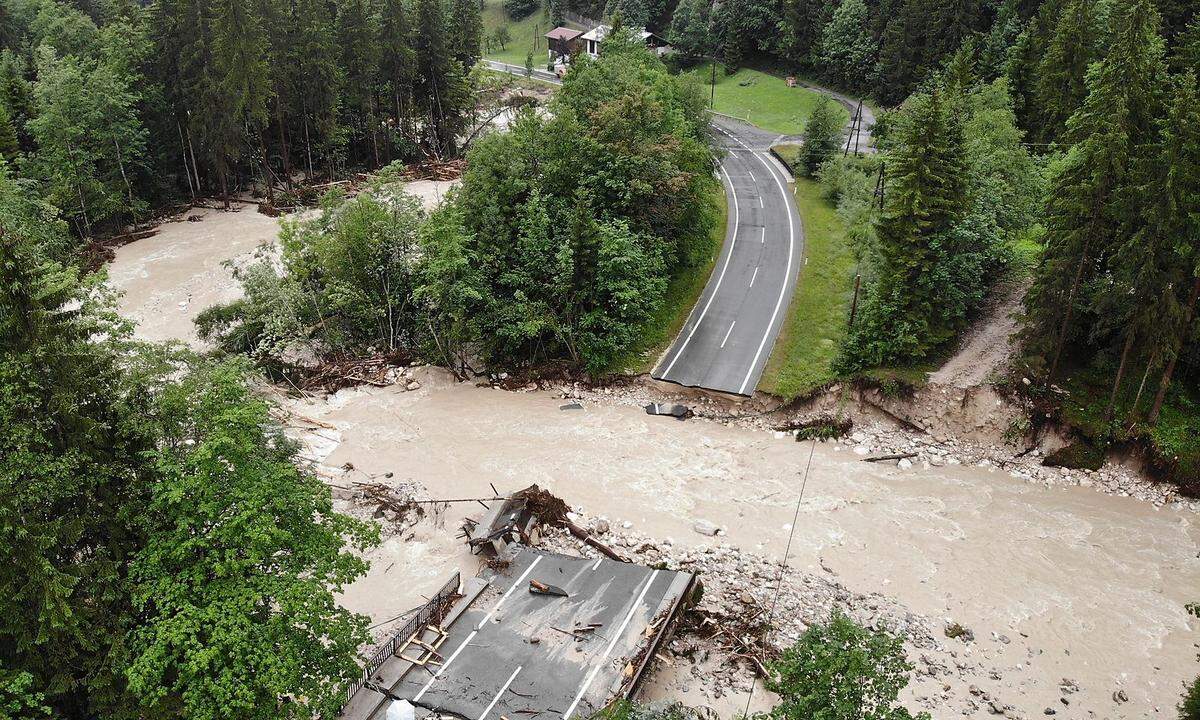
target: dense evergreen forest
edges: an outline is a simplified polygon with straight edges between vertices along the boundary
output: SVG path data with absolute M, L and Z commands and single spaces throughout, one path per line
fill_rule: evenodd
M 153 209 L 187 197 L 227 196 L 254 183 L 268 193 L 293 191 L 296 183 L 341 177 L 349 169 L 374 169 L 391 161 L 452 156 L 475 101 L 468 76 L 479 56 L 480 8 L 473 0 L 314 2 L 310 0 L 241 3 L 180 0 L 141 5 L 127 0 L 69 3 L 56 0 L 6 0 L 0 7 L 0 150 L 12 173 L 35 180 L 81 238 L 145 217 Z

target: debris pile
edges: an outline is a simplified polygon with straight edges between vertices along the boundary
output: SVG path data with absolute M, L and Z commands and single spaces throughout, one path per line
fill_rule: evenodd
M 447 181 L 461 178 L 466 168 L 466 162 L 465 158 L 446 160 L 430 159 L 407 166 L 404 175 L 408 180 L 428 180 Z
M 415 381 L 406 379 L 410 357 L 402 352 L 363 358 L 326 358 L 311 368 L 303 370 L 297 385 L 301 390 L 335 392 L 341 389 L 365 384 L 380 387 L 384 387 L 404 382 L 406 389 L 416 389 L 420 386 L 409 388 Z
M 766 675 L 768 663 L 793 644 L 810 625 L 825 621 L 837 609 L 864 627 L 896 633 L 904 638 L 907 655 L 914 668 L 912 685 L 915 702 L 928 709 L 960 708 L 964 715 L 989 711 L 992 704 L 1013 715 L 1013 709 L 990 694 L 985 698 L 969 691 L 976 683 L 999 680 L 1012 668 L 993 666 L 968 632 L 949 640 L 946 636 L 946 621 L 913 613 L 895 599 L 876 593 L 856 593 L 837 581 L 832 573 L 812 574 L 725 544 L 694 547 L 609 529 L 601 534 L 635 563 L 696 573 L 704 587 L 702 598 L 686 617 L 676 636 L 663 650 L 677 662 L 690 663 L 690 673 L 712 699 L 748 692 L 755 678 Z M 550 530 L 543 538 L 542 547 L 559 552 L 580 552 L 593 558 L 595 553 L 561 530 Z M 599 518 L 584 523 L 595 531 L 608 524 Z

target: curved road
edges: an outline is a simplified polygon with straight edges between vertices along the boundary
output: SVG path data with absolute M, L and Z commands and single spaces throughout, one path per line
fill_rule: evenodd
M 743 123 L 717 116 L 712 124 L 718 140 L 728 151 L 719 168 L 730 208 L 725 244 L 708 283 L 680 334 L 651 374 L 654 378 L 694 387 L 744 395 L 753 394 L 786 316 L 803 256 L 804 232 L 785 169 L 767 151 L 777 136 Z
M 655 378 L 687 386 L 748 396 L 753 395 L 784 322 L 804 256 L 804 230 L 789 183 L 788 171 L 768 152 L 770 147 L 785 138 L 736 119 L 716 115 L 712 124 L 717 143 L 727 150 L 719 168 L 730 208 L 725 242 L 711 277 L 680 333 L 650 375 Z M 861 150 L 869 144 L 874 115 L 863 105 L 863 121 L 858 131 Z M 808 86 L 812 90 L 833 96 L 854 114 L 857 101 L 824 88 Z M 524 76 L 525 68 L 492 61 L 483 61 L 492 69 Z M 562 82 L 550 73 L 534 70 L 533 78 L 556 84 Z

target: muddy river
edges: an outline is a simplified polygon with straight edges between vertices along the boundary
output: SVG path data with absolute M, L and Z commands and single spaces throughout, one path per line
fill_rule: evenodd
M 563 401 L 547 392 L 508 392 L 454 383 L 437 371 L 422 370 L 420 389 L 376 388 L 345 390 L 333 396 L 289 401 L 292 411 L 318 423 L 299 423 L 312 457 L 330 468 L 349 463 L 363 476 L 384 474 L 421 484 L 434 497 L 473 497 L 537 484 L 548 487 L 587 514 L 630 525 L 634 532 L 686 544 L 727 543 L 770 556 L 781 556 L 803 487 L 790 562 L 813 572 L 831 572 L 851 590 L 889 594 L 918 613 L 971 627 L 977 639 L 969 651 L 1004 671 L 978 680 L 977 685 L 1032 718 L 1054 708 L 1058 717 L 1173 717 L 1183 683 L 1198 674 L 1196 625 L 1183 606 L 1200 598 L 1200 533 L 1194 513 L 1075 487 L 1048 488 L 1012 477 L 1001 470 L 957 466 L 903 469 L 868 462 L 834 442 L 811 446 L 765 432 L 697 420 L 683 422 L 645 415 L 639 408 L 589 402 L 582 411 L 559 410 Z M 168 224 L 159 235 L 122 248 L 110 270 L 113 283 L 127 292 L 120 305 L 149 339 L 191 338 L 190 319 L 205 303 L 237 296 L 221 261 L 246 254 L 271 234 L 276 221 L 253 213 L 208 213 L 201 222 Z M 454 536 L 462 514 L 453 509 L 439 522 L 426 522 L 371 552 L 372 572 L 346 591 L 345 604 L 381 622 L 415 605 L 456 567 L 474 570 Z M 713 539 L 692 530 L 698 519 L 717 524 L 725 533 Z M 1060 684 L 1065 677 L 1080 686 L 1065 706 Z M 957 704 L 934 711 L 935 717 L 961 717 Z

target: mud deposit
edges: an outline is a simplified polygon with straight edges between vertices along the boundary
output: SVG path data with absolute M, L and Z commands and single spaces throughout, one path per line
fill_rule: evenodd
M 805 485 L 810 446 L 769 431 L 647 416 L 638 408 L 603 400 L 585 402 L 583 410 L 559 410 L 563 400 L 548 392 L 509 392 L 454 383 L 438 370 L 416 369 L 394 387 L 344 390 L 335 395 L 287 401 L 296 434 L 306 442 L 305 453 L 336 486 L 363 480 L 416 483 L 434 498 L 474 498 L 538 483 L 563 497 L 590 519 L 606 518 L 617 535 L 655 543 L 671 539 L 672 554 L 735 548 L 768 564 L 783 554 L 801 487 L 805 487 L 789 563 L 797 577 L 852 604 L 860 597 L 882 597 L 878 607 L 899 608 L 933 631 L 939 648 L 909 647 L 918 672 L 906 698 L 939 718 L 978 716 L 1040 717 L 1048 709 L 1065 718 L 1173 718 L 1183 682 L 1196 676 L 1196 633 L 1183 604 L 1200 599 L 1200 536 L 1194 511 L 1169 504 L 1162 507 L 1081 487 L 1047 487 L 992 467 L 867 464 L 851 445 L 816 444 Z M 220 261 L 250 252 L 274 233 L 275 220 L 245 210 L 220 220 L 169 225 L 157 236 L 122 248 L 111 270 L 112 282 L 127 291 L 121 309 L 137 320 L 143 337 L 193 339 L 189 316 L 233 291 Z M 383 624 L 422 601 L 455 568 L 474 573 L 474 562 L 454 537 L 460 518 L 481 510 L 467 503 L 391 533 L 371 554 L 372 571 L 345 593 L 344 603 Z M 729 662 L 715 655 L 694 668 L 679 658 L 646 685 L 646 694 L 712 704 L 727 718 L 745 702 L 737 682 L 718 690 L 704 668 Z M 729 555 L 700 558 L 715 572 L 735 573 L 750 563 Z M 971 629 L 975 641 L 950 640 L 939 633 L 951 621 Z M 700 521 L 720 529 L 715 537 L 696 532 Z

